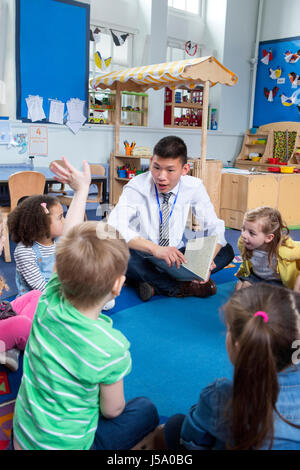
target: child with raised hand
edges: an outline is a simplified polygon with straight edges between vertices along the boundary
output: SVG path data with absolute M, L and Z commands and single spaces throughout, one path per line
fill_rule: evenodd
M 57 272 L 53 274 L 40 300 L 24 355 L 24 372 L 15 408 L 13 428 L 14 436 L 14 445 L 16 449 L 130 449 L 158 425 L 157 408 L 146 398 L 136 398 L 126 404 L 123 391 L 123 378 L 131 371 L 131 357 L 129 351 L 129 343 L 120 331 L 114 329 L 110 318 L 100 313 L 105 303 L 119 294 L 125 279 L 129 253 L 126 242 L 110 234 L 105 224 L 94 222 L 82 223 L 90 181 L 89 165 L 84 161 L 84 169 L 81 173 L 65 160 L 66 169 L 54 163 L 52 169 L 58 176 L 58 181 L 68 183 L 76 191 L 66 217 L 63 234 L 57 245 L 56 264 Z
M 36 195 L 25 198 L 8 216 L 8 227 L 12 240 L 17 243 L 14 255 L 16 266 L 16 283 L 18 290 L 18 295 L 22 295 L 27 292 L 34 289 L 43 291 L 52 274 L 55 257 L 56 238 L 62 234 L 64 219 L 64 215 L 62 206 L 56 198 L 46 195 Z
M 166 423 L 164 432 L 168 448 L 173 449 L 183 448 L 204 450 L 211 449 L 258 450 L 258 449 L 291 450 L 300 450 L 300 386 L 299 351 L 295 350 L 299 345 L 300 332 L 299 327 L 300 303 L 300 294 L 282 287 L 275 288 L 271 285 L 262 283 L 235 292 L 223 308 L 227 329 L 226 346 L 229 357 L 234 367 L 233 382 L 225 378 L 217 380 L 202 390 L 198 403 L 192 407 L 187 415 L 175 415 Z
M 252 284 L 261 282 L 265 282 L 277 285 L 284 285 L 285 287 L 300 291 L 300 242 L 293 241 L 289 235 L 289 230 L 282 220 L 280 212 L 276 209 L 267 206 L 263 206 L 250 210 L 245 214 L 240 237 L 238 241 L 238 247 L 241 253 L 243 261 L 236 275 L 239 279 L 235 289 L 246 287 Z
M 24 349 L 30 332 L 32 321 L 41 292 L 36 290 L 33 290 L 28 293 L 10 302 L 6 301 L 0 302 L 0 362 L 15 372 L 18 368 L 19 351 Z M 0 214 L 0 256 L 2 253 L 4 244 L 3 229 L 3 221 L 1 211 Z M 3 277 L 0 275 L 0 296 L 4 289 L 9 289 Z

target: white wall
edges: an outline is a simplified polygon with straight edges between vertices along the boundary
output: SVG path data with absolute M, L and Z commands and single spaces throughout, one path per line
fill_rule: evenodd
M 299 17 L 300 19 L 300 4 L 299 0 L 264 0 L 264 5 L 262 27 L 260 40 L 263 41 L 275 39 L 279 39 L 296 36 L 300 36 Z
M 251 77 L 250 59 L 253 57 L 256 32 L 256 26 L 258 11 L 258 0 L 227 0 L 226 22 L 223 57 L 222 63 L 231 70 L 235 72 L 238 77 L 238 83 L 233 87 L 222 87 L 219 122 L 222 130 L 226 132 L 233 130 L 244 133 L 249 125 Z
M 211 92 L 212 104 L 219 103 L 220 112 L 219 121 L 219 131 L 208 133 L 207 157 L 219 158 L 225 162 L 234 158 L 240 151 L 243 135 L 248 126 L 250 86 L 251 77 L 249 63 L 250 58 L 254 56 L 253 47 L 255 37 L 258 0 L 207 0 L 207 25 L 189 16 L 180 19 L 175 15 L 169 15 L 166 27 L 167 36 L 182 39 L 189 39 L 193 41 L 206 42 L 204 53 L 216 53 L 216 57 L 227 67 L 239 76 L 238 84 L 233 87 L 217 85 Z M 155 34 L 161 33 L 161 25 L 151 15 L 152 0 L 91 0 L 91 21 L 101 20 L 105 23 L 110 23 L 115 27 L 119 25 L 136 32 L 134 52 L 134 65 L 146 64 L 155 57 Z M 113 147 L 114 128 L 110 126 L 100 127 L 86 126 L 76 135 L 64 127 L 49 125 L 49 157 L 37 157 L 36 165 L 47 166 L 51 160 L 60 158 L 63 153 L 70 158 L 75 165 L 79 165 L 84 157 L 93 162 L 107 162 Z M 285 37 L 299 34 L 298 20 L 300 13 L 300 0 L 265 0 L 265 7 L 263 13 L 261 40 L 267 40 L 275 37 Z M 186 141 L 190 156 L 199 156 L 200 152 L 201 133 L 194 129 L 164 129 L 161 125 L 163 110 L 163 100 L 161 97 L 158 104 L 152 112 L 161 113 L 159 123 L 155 119 L 151 121 L 153 128 L 143 129 L 132 127 L 121 128 L 120 143 L 126 138 L 134 140 L 140 145 L 154 146 L 159 138 L 172 133 L 178 134 Z M 12 120 L 14 133 L 27 130 L 28 125 L 14 121 L 16 104 L 15 95 L 14 38 L 14 0 L 1 0 L 9 4 L 9 12 L 7 42 L 7 52 L 5 72 L 8 99 L 6 106 L 0 105 L 0 115 L 9 115 Z M 9 162 L 22 160 L 16 149 L 0 146 L 0 162 Z M 157 48 L 158 62 L 162 56 L 162 50 Z
M 202 44 L 204 40 L 205 28 L 205 23 L 203 19 L 194 15 L 190 15 L 186 14 L 183 19 L 182 14 L 178 14 L 174 9 L 169 10 L 167 25 L 167 34 L 169 38 L 174 38 L 180 40 L 184 43 L 188 40 L 190 40 L 199 44 Z

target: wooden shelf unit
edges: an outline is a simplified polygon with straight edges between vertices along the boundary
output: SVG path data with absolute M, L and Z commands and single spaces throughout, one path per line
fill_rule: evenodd
M 148 120 L 148 95 L 145 93 L 131 92 L 123 91 L 121 95 L 121 125 L 127 125 L 147 126 Z M 116 96 L 113 91 L 98 90 L 96 91 L 89 91 L 90 95 L 90 102 L 89 123 L 104 124 L 115 124 L 115 102 Z M 97 104 L 96 100 L 101 103 L 103 104 Z
M 253 168 L 259 171 L 261 170 L 268 171 L 268 167 L 279 167 L 282 165 L 269 163 L 268 159 L 273 157 L 274 147 L 274 132 L 281 131 L 295 132 L 297 133 L 294 146 L 292 150 L 291 155 L 287 162 L 288 166 L 293 166 L 296 168 L 300 169 L 300 162 L 295 155 L 297 148 L 300 148 L 300 123 L 294 122 L 280 122 L 276 123 L 272 123 L 261 126 L 257 129 L 255 134 L 251 133 L 251 129 L 247 130 L 245 134 L 241 151 L 236 160 L 235 165 L 236 168 L 246 169 Z M 249 158 L 249 154 L 254 152 L 263 154 L 258 162 L 253 161 Z M 264 145 L 253 142 L 259 139 L 264 139 L 267 141 Z
M 165 127 L 177 127 L 179 126 L 199 129 L 202 125 L 203 94 L 203 88 L 189 89 L 183 89 L 173 90 L 169 88 L 165 88 L 165 101 L 164 124 Z M 187 110 L 185 114 L 180 113 L 181 117 L 176 117 L 175 109 Z M 180 93 L 182 101 L 178 102 L 177 103 L 175 95 L 176 93 Z
M 244 215 L 247 210 L 265 205 L 277 208 L 280 212 L 284 221 L 290 226 L 296 226 L 300 225 L 300 204 L 298 204 L 300 197 L 300 174 L 273 174 L 269 173 L 244 175 L 246 174 L 222 173 L 220 212 L 220 218 L 224 220 L 227 227 L 241 230 Z
M 144 159 L 149 160 L 149 166 L 150 162 L 151 155 L 147 156 L 139 156 L 117 155 L 111 154 L 110 159 L 110 178 L 109 201 L 111 205 L 116 205 L 122 192 L 124 186 L 129 180 L 129 178 L 120 178 L 118 175 L 118 166 L 128 165 L 132 168 L 136 168 L 136 170 L 141 170 L 141 160 Z

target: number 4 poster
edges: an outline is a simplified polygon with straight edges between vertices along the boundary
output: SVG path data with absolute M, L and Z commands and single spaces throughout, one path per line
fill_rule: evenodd
M 47 126 L 29 126 L 29 144 L 28 151 L 29 155 L 48 156 L 48 131 Z

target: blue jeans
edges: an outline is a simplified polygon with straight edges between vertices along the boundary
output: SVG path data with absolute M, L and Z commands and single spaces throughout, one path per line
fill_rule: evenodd
M 147 435 L 156 428 L 159 422 L 159 418 L 157 410 L 153 403 L 147 397 L 139 397 L 128 401 L 122 414 L 113 419 L 106 419 L 100 415 L 98 426 L 96 432 L 92 450 L 129 450 L 133 447 Z
M 124 410 L 121 415 L 113 419 L 107 419 L 100 415 L 94 441 L 91 450 L 129 450 L 144 438 L 148 434 L 156 428 L 159 423 L 159 418 L 157 410 L 154 404 L 147 397 L 139 397 L 131 400 L 127 403 Z M 13 431 L 12 433 L 8 450 L 14 450 L 13 443 Z
M 130 257 L 126 276 L 129 281 L 140 282 L 149 282 L 155 290 L 156 294 L 161 295 L 173 296 L 177 294 L 180 287 L 180 283 L 166 274 L 167 273 L 162 273 L 148 260 L 144 257 L 142 252 L 130 249 Z M 227 266 L 234 258 L 234 253 L 231 245 L 227 243 L 227 245 L 221 248 L 214 260 L 216 267 L 212 272 L 212 275 Z M 179 250 L 184 253 L 185 249 L 184 247 Z

